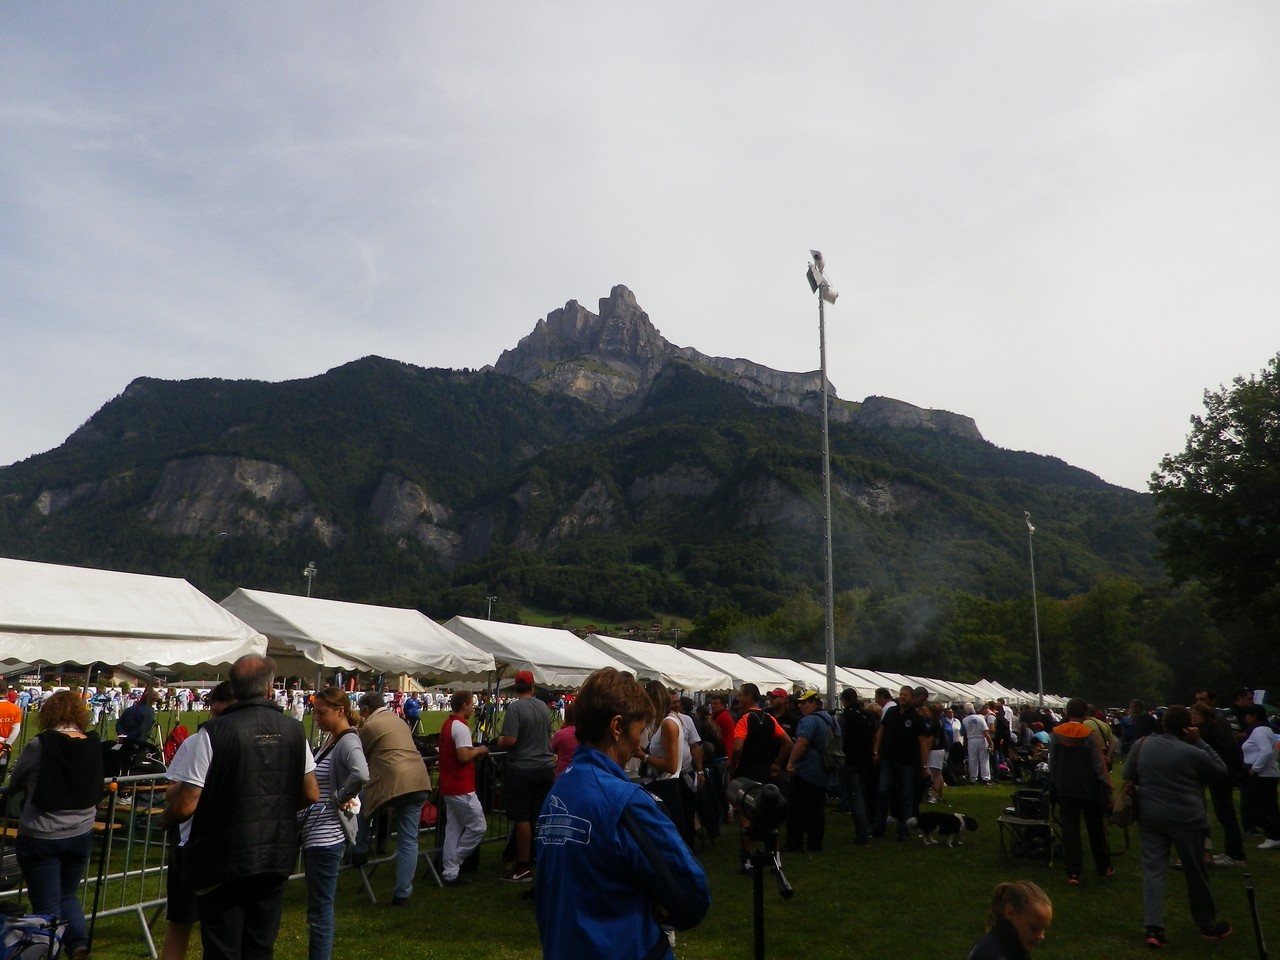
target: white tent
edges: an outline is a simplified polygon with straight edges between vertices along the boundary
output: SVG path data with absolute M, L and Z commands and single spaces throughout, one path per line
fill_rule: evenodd
M 566 630 L 457 616 L 445 623 L 444 627 L 493 656 L 499 668 L 512 671 L 528 670 L 532 672 L 536 683 L 546 687 L 563 688 L 580 686 L 594 670 L 608 666 L 626 672 L 632 672 L 632 668 Z
M 725 673 L 677 648 L 660 643 L 595 635 L 591 635 L 585 638 L 588 643 L 628 665 L 639 680 L 658 679 L 669 688 L 694 692 L 731 689 L 734 680 Z
M 837 694 L 847 686 L 858 691 L 859 695 L 864 697 L 871 692 L 866 689 L 867 685 L 866 680 L 852 669 L 836 664 L 835 669 L 835 676 L 837 688 Z M 817 673 L 823 678 L 821 688 L 816 688 L 825 695 L 825 685 L 826 669 L 825 664 L 806 661 L 799 661 L 802 665 Z
M 231 663 L 244 654 L 262 654 L 267 638 L 212 601 L 185 580 L 0 558 L 0 659 L 5 662 L 82 663 L 101 662 L 117 665 L 127 661 L 164 666 Z
M 799 685 L 807 690 L 814 690 L 824 695 L 826 691 L 826 679 L 825 668 L 819 670 L 797 661 L 785 658 L 753 656 L 751 658 L 773 672 L 785 677 L 788 682 L 785 686 Z
M 269 650 L 282 674 L 317 667 L 431 677 L 439 681 L 484 674 L 495 669 L 494 658 L 415 610 L 266 592 L 239 588 L 222 601 L 221 606 L 268 636 Z
M 736 653 L 685 647 L 684 652 L 714 667 L 732 679 L 735 687 L 747 682 L 755 684 L 764 693 L 777 686 L 786 686 L 789 682 L 785 674 L 765 666 L 753 659 Z

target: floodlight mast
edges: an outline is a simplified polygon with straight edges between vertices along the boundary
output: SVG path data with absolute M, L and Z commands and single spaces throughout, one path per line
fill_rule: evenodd
M 826 676 L 827 682 L 826 709 L 834 709 L 836 693 L 835 672 L 833 565 L 832 554 L 832 506 L 830 480 L 829 428 L 829 409 L 825 333 L 825 303 L 835 303 L 838 293 L 829 285 L 824 273 L 825 265 L 821 252 L 811 249 L 812 260 L 807 271 L 807 277 L 812 291 L 818 294 L 820 348 L 820 381 L 822 397 L 821 419 L 822 473 L 824 525 L 823 534 L 825 590 L 824 615 L 824 642 L 826 658 Z
M 1028 532 L 1028 539 L 1033 607 L 1033 623 L 1037 673 L 1038 709 L 1042 711 L 1044 706 L 1044 696 L 1040 639 L 1038 623 L 1038 606 L 1035 575 L 1033 536 L 1035 532 L 1035 528 L 1031 521 L 1029 511 L 1023 511 Z

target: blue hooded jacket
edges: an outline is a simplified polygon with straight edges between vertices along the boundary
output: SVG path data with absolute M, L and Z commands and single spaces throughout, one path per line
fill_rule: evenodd
M 711 901 L 706 875 L 671 822 L 645 790 L 629 781 L 625 773 L 609 756 L 582 744 L 548 796 L 536 825 L 537 865 L 536 912 L 545 960 L 641 960 L 674 957 L 659 922 L 684 930 L 703 920 Z

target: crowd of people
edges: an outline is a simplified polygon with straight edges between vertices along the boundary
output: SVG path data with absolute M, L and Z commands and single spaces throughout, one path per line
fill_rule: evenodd
M 464 885 L 488 825 L 477 787 L 491 749 L 502 753 L 502 798 L 512 831 L 503 880 L 536 885 L 536 912 L 547 956 L 671 957 L 677 932 L 699 923 L 709 905 L 706 876 L 694 853 L 696 837 L 738 824 L 743 874 L 758 869 L 759 813 L 733 801 L 763 784 L 786 800 L 771 849 L 821 852 L 829 808 L 851 817 L 858 845 L 891 835 L 903 842 L 928 804 L 943 803 L 948 790 L 1025 777 L 1050 789 L 1058 811 L 1068 885 L 1082 883 L 1086 834 L 1094 872 L 1102 881 L 1114 874 L 1104 825 L 1112 803 L 1112 767 L 1124 762 L 1122 780 L 1139 790 L 1145 938 L 1153 948 L 1166 944 L 1162 897 L 1171 848 L 1185 874 L 1192 919 L 1206 939 L 1228 936 L 1208 884 L 1208 866 L 1245 863 L 1244 837 L 1258 832 L 1260 850 L 1280 849 L 1276 733 L 1250 691 L 1241 688 L 1221 710 L 1211 690 L 1197 690 L 1192 706 L 1149 711 L 1139 700 L 1111 716 L 1073 698 L 1061 714 L 1003 703 L 936 703 L 925 688 L 878 689 L 867 702 L 847 688 L 832 712 L 815 691 L 758 688 L 749 683 L 698 705 L 654 680 L 642 686 L 629 675 L 602 669 L 571 696 L 538 692 L 531 672 L 520 671 L 506 698 L 451 690 L 447 717 L 433 746 L 444 823 L 440 878 L 446 888 Z M 329 960 L 333 952 L 335 891 L 344 858 L 360 867 L 395 839 L 392 907 L 408 905 L 420 857 L 419 830 L 433 788 L 411 695 L 329 689 L 280 694 L 269 657 L 243 657 L 202 701 L 210 717 L 171 757 L 165 820 L 172 846 L 164 960 L 182 960 L 197 921 L 206 958 L 269 956 L 278 931 L 284 886 L 301 848 L 306 883 L 309 960 Z M 88 938 L 77 890 L 84 875 L 103 778 L 103 751 L 92 722 L 92 698 L 66 689 L 45 697 L 35 722 L 39 730 L 12 770 L 12 786 L 25 794 L 15 848 L 34 910 L 66 919 L 65 949 L 78 960 L 87 954 Z M 1048 897 L 1032 883 L 1001 884 L 993 895 L 988 935 L 974 948 L 973 959 L 1025 955 L 1039 943 L 1053 915 Z M 146 687 L 121 712 L 115 726 L 124 740 L 149 740 L 163 697 Z M 0 700 L 0 743 L 15 738 L 25 712 L 7 697 Z M 313 748 L 295 717 L 298 702 L 313 715 L 318 738 Z M 1223 827 L 1223 852 L 1208 849 L 1209 808 Z

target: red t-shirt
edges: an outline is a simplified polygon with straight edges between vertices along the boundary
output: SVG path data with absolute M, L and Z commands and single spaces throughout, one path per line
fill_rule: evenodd
M 725 747 L 726 755 L 731 765 L 734 746 L 735 723 L 731 710 L 725 709 L 713 715 L 712 718 L 720 732 L 722 741 Z
M 475 792 L 475 762 L 460 763 L 457 754 L 458 745 L 454 740 L 455 728 L 460 735 L 465 731 L 465 742 L 461 746 L 471 746 L 470 729 L 466 722 L 456 715 L 450 714 L 442 726 L 439 741 L 439 754 L 438 761 L 440 793 L 444 796 L 457 796 Z
M 12 734 L 13 725 L 22 723 L 22 713 L 21 708 L 7 700 L 0 700 L 0 738 L 7 738 Z

